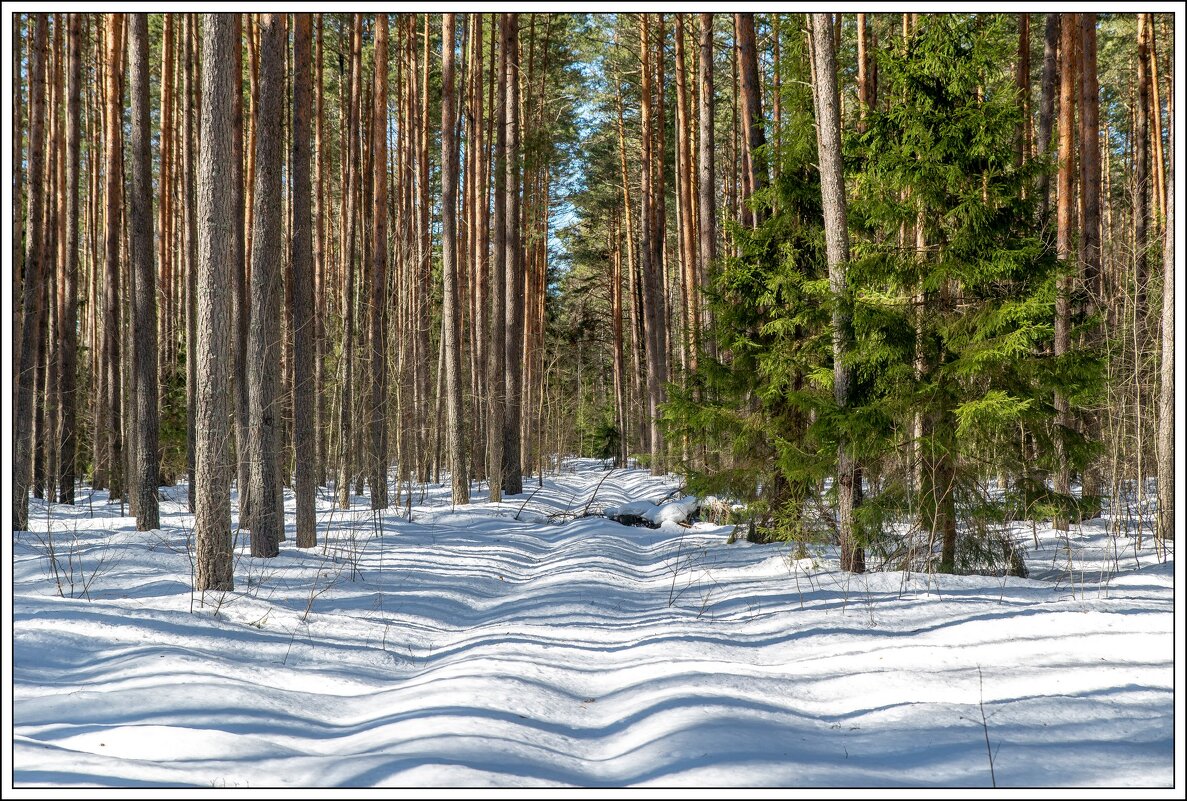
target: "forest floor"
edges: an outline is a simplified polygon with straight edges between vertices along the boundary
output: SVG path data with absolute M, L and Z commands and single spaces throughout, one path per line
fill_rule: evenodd
M 13 546 L 13 780 L 19 785 L 259 787 L 580 785 L 815 786 L 1172 786 L 1175 770 L 1174 559 L 1156 554 L 1151 537 L 1110 537 L 1102 520 L 1083 524 L 1066 537 L 1041 527 L 1027 557 L 1031 578 L 839 572 L 833 547 L 794 560 L 787 544 L 725 543 L 732 527 L 702 523 L 636 529 L 580 513 L 628 501 L 670 497 L 679 482 L 637 470 L 604 471 L 596 460 L 572 460 L 562 472 L 501 503 L 451 508 L 448 487 L 431 486 L 412 504 L 376 518 L 358 497 L 354 512 L 335 511 L 325 491 L 318 504 L 318 548 L 299 551 L 290 537 L 275 560 L 253 559 L 239 542 L 233 592 L 194 596 L 184 486 L 168 489 L 159 531 L 141 532 L 100 494 L 84 492 L 77 507 L 31 503 L 32 532 L 16 534 Z

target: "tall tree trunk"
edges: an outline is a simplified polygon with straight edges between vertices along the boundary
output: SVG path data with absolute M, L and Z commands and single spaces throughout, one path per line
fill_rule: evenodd
M 233 317 L 233 348 L 234 402 L 233 407 L 236 448 L 235 473 L 238 495 L 238 525 L 240 529 L 251 529 L 249 437 L 249 406 L 247 374 L 247 354 L 250 325 L 250 290 L 248 279 L 250 253 L 247 249 L 249 204 L 246 196 L 252 191 L 245 183 L 245 156 L 252 163 L 251 180 L 254 185 L 254 139 L 245 140 L 248 134 L 244 124 L 254 127 L 254 99 L 251 106 L 251 113 L 245 117 L 242 98 L 242 17 L 237 15 L 235 21 L 235 45 L 232 51 L 236 90 L 233 95 L 231 108 L 233 135 L 230 171 L 230 190 L 234 200 L 232 212 L 234 265 L 230 268 Z
M 293 220 L 291 232 L 291 283 L 293 294 L 292 334 L 294 359 L 293 438 L 296 455 L 294 488 L 296 511 L 296 543 L 298 548 L 313 548 L 316 544 L 315 496 L 317 461 L 308 457 L 316 452 L 314 421 L 316 384 L 314 363 L 315 353 L 313 234 L 312 230 L 310 157 L 311 45 L 311 14 L 297 13 L 294 17 L 291 163 L 293 192 Z
M 131 216 L 131 260 L 134 279 L 133 338 L 135 386 L 136 437 L 135 474 L 129 477 L 136 499 L 137 529 L 142 531 L 160 528 L 158 496 L 158 405 L 156 276 L 153 257 L 153 219 L 149 71 L 148 63 L 149 51 L 147 15 L 137 13 L 130 16 L 129 41 L 129 63 L 132 116 L 131 145 L 132 167 Z
M 1175 407 L 1175 225 L 1174 164 L 1175 124 L 1170 124 L 1166 171 L 1166 197 L 1167 207 L 1163 257 L 1162 329 L 1157 446 L 1158 502 L 1158 526 L 1161 536 L 1166 539 L 1175 539 L 1175 513 L 1174 502 L 1175 480 L 1174 465 Z M 1168 118 L 1173 121 L 1173 95 L 1174 77 L 1172 73 L 1168 98 Z
M 753 226 L 760 224 L 766 215 L 753 209 L 751 197 L 766 188 L 768 180 L 766 159 L 759 150 L 765 143 L 761 102 L 761 91 L 758 67 L 753 14 L 739 13 L 735 17 L 738 34 L 738 66 L 741 83 L 742 115 L 743 132 L 745 143 L 745 162 L 747 166 L 747 210 L 743 216 Z
M 1057 257 L 1062 264 L 1063 273 L 1058 279 L 1054 343 L 1054 352 L 1057 357 L 1067 352 L 1070 345 L 1070 294 L 1073 268 L 1070 263 L 1074 208 L 1072 204 L 1073 183 L 1075 119 L 1074 113 L 1076 68 L 1075 57 L 1075 44 L 1078 37 L 1078 22 L 1076 14 L 1061 14 L 1060 65 L 1059 162 L 1057 220 Z M 1054 491 L 1065 496 L 1070 494 L 1070 477 L 1066 450 L 1061 435 L 1057 434 Z M 1062 429 L 1071 426 L 1068 400 L 1064 394 L 1057 391 L 1054 400 L 1057 416 L 1056 425 Z M 1061 513 L 1056 515 L 1053 525 L 1056 530 L 1068 531 L 1068 515 Z
M 24 231 L 26 202 L 22 116 L 23 100 L 22 66 L 25 62 L 22 53 L 22 47 L 25 37 L 22 27 L 22 15 L 15 12 L 12 16 L 12 123 L 13 129 L 11 162 L 13 171 L 11 203 L 12 221 L 12 305 L 11 338 L 13 353 L 13 406 L 15 410 L 20 381 L 19 367 L 22 350 L 22 313 L 16 302 L 22 293 L 22 277 L 24 273 Z M 30 67 L 30 86 L 32 85 L 32 71 Z
M 119 263 L 123 173 L 122 154 L 122 91 L 120 78 L 123 70 L 122 31 L 123 14 L 108 14 L 107 19 L 107 105 L 105 149 L 106 207 L 106 272 L 104 308 L 103 357 L 106 396 L 104 406 L 106 461 L 108 469 L 109 498 L 123 497 L 122 471 L 124 459 L 122 450 L 120 352 L 120 308 L 119 303 L 120 267 Z
M 326 269 L 328 245 L 325 222 L 328 209 L 333 203 L 327 196 L 326 174 L 329 169 L 329 156 L 323 131 L 325 123 L 324 68 L 324 15 L 320 13 L 316 15 L 316 30 L 314 62 L 314 143 L 312 207 L 314 222 L 312 246 L 314 278 L 313 310 L 314 320 L 314 374 L 313 378 L 314 410 L 314 486 L 324 484 L 326 479 L 326 461 L 325 434 L 327 429 L 325 395 L 325 313 Z M 298 533 L 298 548 L 301 541 Z
M 1133 136 L 1134 148 L 1134 170 L 1135 192 L 1133 212 L 1135 229 L 1135 272 L 1137 283 L 1137 306 L 1140 319 L 1144 319 L 1147 312 L 1146 297 L 1148 274 L 1150 198 L 1150 134 L 1149 114 L 1151 99 L 1149 62 L 1150 27 L 1149 14 L 1139 14 L 1138 27 L 1137 99 L 1135 129 Z
M 686 77 L 684 15 L 678 14 L 677 19 L 675 55 L 676 59 L 678 169 L 677 175 L 679 190 L 681 263 L 683 270 L 683 296 L 688 370 L 695 372 L 698 365 L 699 335 L 698 286 L 696 261 L 696 246 L 694 236 L 695 219 L 693 209 L 693 180 L 695 176 L 692 161 L 690 137 L 691 125 Z
M 196 346 L 196 192 L 197 102 L 195 51 L 198 45 L 197 14 L 187 14 L 183 44 L 186 54 L 185 77 L 185 111 L 184 130 L 186 174 L 186 238 L 186 283 L 185 298 L 187 386 L 187 454 L 188 504 L 191 511 L 195 511 L 196 497 L 195 447 L 196 435 L 195 392 L 197 377 L 197 364 L 190 356 Z
M 858 131 L 863 134 L 866 129 L 866 116 L 874 104 L 872 92 L 872 71 L 870 61 L 870 50 L 867 31 L 867 14 L 859 13 L 857 17 L 857 74 L 859 107 L 858 112 Z
M 229 448 L 233 351 L 226 346 L 233 336 L 232 299 L 226 288 L 232 285 L 232 272 L 240 267 L 235 258 L 234 229 L 236 193 L 225 191 L 233 173 L 233 139 L 241 134 L 233 126 L 232 96 L 239 91 L 240 76 L 235 70 L 234 50 L 240 48 L 236 22 L 230 14 L 206 14 L 204 22 L 202 81 L 206 102 L 203 106 L 198 204 L 199 278 L 197 360 L 200 373 L 196 396 L 198 417 L 196 451 L 198 493 L 195 514 L 196 569 L 195 588 L 198 592 L 233 590 L 233 574 L 229 484 L 232 468 Z
M 493 249 L 495 260 L 490 270 L 490 325 L 488 375 L 492 379 L 488 391 L 487 470 L 490 501 L 501 502 L 504 483 L 504 462 L 506 407 L 506 383 L 495 376 L 502 376 L 506 368 L 506 275 L 507 197 L 505 191 L 507 172 L 507 117 L 515 111 L 508 109 L 506 103 L 507 93 L 500 90 L 497 94 L 494 123 L 495 129 Z M 506 76 L 508 67 L 507 32 L 510 22 L 506 13 L 499 16 L 499 29 L 500 39 L 498 76 Z
M 1153 167 L 1152 174 L 1154 185 L 1154 202 L 1157 207 L 1159 220 L 1165 219 L 1167 211 L 1167 196 L 1165 182 L 1165 174 L 1166 162 L 1162 142 L 1162 122 L 1161 101 L 1158 71 L 1158 62 L 1154 18 L 1152 14 L 1147 14 L 1147 25 L 1149 45 L 1149 78 L 1151 99 L 1152 123 L 1151 134 Z
M 356 186 L 359 181 L 358 154 L 361 96 L 361 15 L 354 14 L 351 44 L 351 66 L 348 141 L 347 150 L 342 154 L 348 158 L 344 188 L 342 231 L 342 264 L 345 277 L 342 296 L 343 316 L 343 341 L 341 361 L 343 378 L 340 390 L 340 418 L 338 500 L 340 508 L 347 509 L 350 505 L 350 487 L 353 470 L 351 454 L 353 450 L 353 424 L 352 405 L 353 401 L 354 323 L 354 258 L 356 233 Z
M 1018 15 L 1019 36 L 1015 78 L 1016 89 L 1019 95 L 1019 104 L 1022 115 L 1017 134 L 1016 147 L 1016 162 L 1020 165 L 1027 160 L 1027 136 L 1030 117 L 1030 105 L 1029 14 L 1022 13 Z
M 520 453 L 521 428 L 522 363 L 524 344 L 524 289 L 520 186 L 521 176 L 519 77 L 520 66 L 518 37 L 519 23 L 517 13 L 507 14 L 507 25 L 503 32 L 502 47 L 508 52 L 504 73 L 504 85 L 506 92 L 506 177 L 505 181 L 506 205 L 504 246 L 505 250 L 506 335 L 504 360 L 505 376 L 505 408 L 502 482 L 504 495 L 522 493 L 522 481 Z
M 29 235 L 26 240 L 20 360 L 13 423 L 14 442 L 13 459 L 13 531 L 28 530 L 28 490 L 32 473 L 32 462 L 34 445 L 32 427 L 35 394 L 34 371 L 36 352 L 34 341 L 43 313 L 41 298 L 44 268 L 43 238 Z M 32 16 L 33 27 L 29 56 L 29 143 L 28 220 L 25 228 L 30 233 L 38 229 L 45 201 L 42 189 L 44 177 L 44 123 L 46 111 L 46 74 L 48 17 L 45 13 Z
M 1081 56 L 1080 75 L 1080 171 L 1081 227 L 1079 240 L 1080 256 L 1080 269 L 1088 296 L 1087 311 L 1093 314 L 1102 297 L 1101 208 L 1099 118 L 1099 88 L 1097 68 L 1096 13 L 1080 13 L 1079 39 Z M 1102 478 L 1099 460 L 1093 460 L 1085 471 L 1083 478 L 1083 496 L 1086 501 L 1091 499 L 1094 504 L 1091 516 L 1096 517 L 1100 511 L 1098 500 L 1102 493 Z M 1085 422 L 1094 439 L 1098 438 L 1100 426 L 1091 413 Z
M 69 41 L 66 129 L 66 182 L 65 241 L 66 257 L 63 276 L 63 310 L 60 316 L 58 334 L 61 358 L 61 422 L 58 502 L 73 504 L 75 479 L 77 474 L 77 346 L 78 334 L 77 317 L 79 226 L 79 167 L 81 131 L 80 106 L 81 66 L 81 14 L 70 14 L 68 31 Z M 19 208 L 19 202 L 14 195 L 14 208 Z
M 1060 14 L 1046 14 L 1044 41 L 1044 56 L 1037 141 L 1036 142 L 1036 158 L 1043 159 L 1051 149 L 1051 141 L 1058 77 L 1058 63 L 1057 59 L 1060 37 Z M 1045 225 L 1049 215 L 1050 202 L 1049 173 L 1043 170 L 1039 178 L 1039 196 L 1041 219 Z
M 699 49 L 699 124 L 698 128 L 699 228 L 700 240 L 698 286 L 707 284 L 711 267 L 716 257 L 716 243 L 714 151 L 713 38 L 713 14 L 701 13 L 700 18 L 701 27 Z M 702 323 L 709 323 L 706 318 Z
M 388 26 L 386 13 L 376 16 L 375 45 L 375 65 L 371 135 L 373 214 L 373 244 L 369 310 L 371 379 L 370 396 L 370 449 L 369 482 L 371 486 L 371 507 L 376 510 L 388 508 L 387 485 L 387 436 L 386 339 L 385 291 L 387 280 L 387 197 L 386 169 L 387 165 L 387 60 Z
M 279 360 L 283 344 L 280 322 L 282 296 L 281 251 L 281 136 L 276 124 L 283 114 L 285 34 L 282 15 L 262 14 L 259 21 L 260 33 L 259 103 L 257 107 L 251 284 L 252 322 L 248 348 L 250 493 L 252 498 L 251 533 L 251 554 L 260 557 L 277 556 L 284 523 L 284 513 L 276 487 L 279 476 L 277 427 L 281 425 Z
M 827 14 L 811 14 L 816 81 L 814 88 L 818 147 L 830 290 L 832 297 L 832 330 L 835 402 L 842 410 L 850 405 L 851 369 L 845 362 L 853 348 L 852 309 L 846 274 L 846 264 L 849 258 L 845 189 L 841 155 L 841 137 L 839 107 L 836 79 L 836 58 Z M 857 539 L 854 523 L 854 511 L 861 501 L 860 473 L 849 442 L 842 440 L 838 445 L 837 489 L 838 503 L 838 535 L 840 540 L 842 569 L 852 572 L 864 572 L 864 551 Z
M 449 464 L 453 504 L 467 504 L 469 500 L 469 483 L 467 474 L 462 414 L 461 335 L 461 309 L 458 296 L 457 277 L 457 236 L 455 216 L 458 175 L 458 155 L 454 114 L 454 78 L 455 16 L 448 13 L 442 16 L 442 83 L 441 118 L 443 306 L 442 315 L 442 337 L 445 362 L 446 404 Z

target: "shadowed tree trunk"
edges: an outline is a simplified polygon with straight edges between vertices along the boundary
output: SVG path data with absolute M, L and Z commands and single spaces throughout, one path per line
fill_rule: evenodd
M 370 453 L 369 480 L 371 487 L 371 509 L 387 509 L 387 436 L 386 337 L 387 229 L 387 60 L 388 22 L 385 14 L 376 16 L 375 43 L 375 65 L 371 135 L 373 218 L 373 243 L 369 309 L 371 378 L 370 397 Z
M 123 466 L 120 361 L 120 307 L 119 303 L 120 271 L 119 263 L 123 173 L 122 152 L 122 94 L 121 81 L 123 57 L 122 44 L 122 14 L 108 14 L 107 19 L 107 74 L 105 162 L 106 240 L 105 254 L 106 274 L 104 306 L 103 351 L 102 361 L 105 374 L 104 444 L 106 449 L 109 494 L 110 498 L 123 497 Z
M 292 150 L 293 218 L 291 236 L 291 283 L 293 290 L 292 331 L 294 364 L 293 438 L 296 455 L 294 489 L 296 509 L 296 543 L 298 548 L 313 548 L 316 543 L 315 496 L 317 460 L 314 429 L 315 380 L 314 357 L 314 320 L 310 151 L 311 68 L 311 22 L 309 14 L 297 13 L 294 17 L 292 119 Z
M 1044 55 L 1036 152 L 1036 156 L 1042 160 L 1050 151 L 1058 75 L 1058 63 L 1057 59 L 1060 36 L 1060 15 L 1048 13 L 1046 17 L 1044 39 Z M 1048 219 L 1050 203 L 1049 172 L 1043 171 L 1039 178 L 1039 198 L 1041 214 L 1040 219 L 1045 225 Z
M 758 67 L 753 14 L 735 14 L 736 26 L 738 32 L 737 55 L 741 86 L 742 120 L 745 148 L 747 209 L 744 213 L 744 220 L 756 227 L 765 217 L 765 213 L 759 213 L 748 207 L 750 197 L 766 188 L 768 179 L 766 159 L 759 150 L 765 143 L 761 102 L 761 90 Z
M 63 310 L 59 322 L 59 333 L 61 364 L 61 418 L 59 484 L 59 502 L 73 504 L 77 465 L 77 405 L 76 392 L 78 326 L 77 318 L 79 223 L 79 169 L 81 129 L 80 110 L 81 64 L 81 14 L 70 14 L 68 26 L 69 46 L 67 87 L 66 142 L 66 219 L 65 238 L 66 258 L 63 275 Z M 14 208 L 19 206 L 14 195 Z
M 522 362 L 524 346 L 524 280 L 520 188 L 521 178 L 519 76 L 518 13 L 507 14 L 502 44 L 507 53 L 504 81 L 506 92 L 506 152 L 505 156 L 506 178 L 504 187 L 506 196 L 505 272 L 506 334 L 504 364 L 506 383 L 502 482 L 505 495 L 522 493 L 521 436 Z
M 262 14 L 259 21 L 260 35 L 259 103 L 257 107 L 251 285 L 252 320 L 248 349 L 250 494 L 252 499 L 251 532 L 251 555 L 266 558 L 278 555 L 285 515 L 277 492 L 279 448 L 280 379 L 279 372 L 283 343 L 280 326 L 282 294 L 281 255 L 281 136 L 276 123 L 283 115 L 285 34 L 282 15 Z
M 20 360 L 13 423 L 14 442 L 13 457 L 13 531 L 28 530 L 28 490 L 32 473 L 33 443 L 32 424 L 34 409 L 34 369 L 36 349 L 32 344 L 43 315 L 42 299 L 43 266 L 42 237 L 29 235 L 26 240 Z M 47 14 L 35 14 L 32 19 L 33 29 L 28 66 L 30 86 L 29 98 L 29 190 L 27 231 L 32 232 L 38 228 L 45 200 L 42 189 L 44 177 L 44 125 L 46 106 Z
M 506 92 L 500 90 L 496 95 L 496 105 L 494 123 L 495 130 L 493 244 L 494 262 L 490 270 L 490 333 L 488 349 L 488 388 L 487 469 L 490 501 L 501 502 L 504 482 L 504 463 L 506 404 L 506 385 L 502 377 L 506 368 L 506 241 L 507 197 L 505 192 L 507 169 L 507 116 L 515 111 L 506 108 Z M 507 72 L 507 29 L 510 24 L 507 14 L 500 14 L 499 21 L 500 42 L 498 76 L 505 76 Z
M 132 173 L 130 227 L 131 262 L 134 278 L 133 339 L 135 385 L 135 474 L 129 477 L 130 491 L 136 495 L 137 529 L 142 531 L 160 528 L 158 496 L 158 406 L 156 277 L 153 256 L 153 222 L 149 70 L 148 64 L 149 50 L 147 14 L 131 14 L 129 31 L 129 57 L 132 118 L 131 141 Z
M 453 504 L 467 504 L 469 500 L 469 482 L 466 468 L 462 413 L 460 307 L 457 283 L 457 233 L 454 215 L 458 178 L 458 152 L 455 138 L 454 99 L 454 40 L 455 16 L 447 13 L 442 16 L 442 99 L 441 103 L 442 224 L 443 293 L 442 332 L 445 361 L 446 406 L 449 463 Z

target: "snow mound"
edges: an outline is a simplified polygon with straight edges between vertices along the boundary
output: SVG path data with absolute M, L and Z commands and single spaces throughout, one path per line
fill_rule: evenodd
M 695 496 L 690 495 L 677 500 L 656 507 L 643 515 L 650 523 L 661 524 L 665 522 L 683 522 L 699 508 L 700 500 Z

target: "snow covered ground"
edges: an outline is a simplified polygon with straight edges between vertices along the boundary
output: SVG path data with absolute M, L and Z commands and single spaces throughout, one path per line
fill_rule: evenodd
M 607 477 L 595 461 L 573 461 L 567 471 L 501 503 L 450 508 L 447 488 L 430 487 L 425 496 L 376 520 L 360 498 L 355 512 L 333 510 L 328 495 L 319 500 L 319 547 L 300 552 L 290 537 L 275 560 L 254 559 L 238 548 L 234 593 L 193 596 L 183 488 L 172 488 L 162 507 L 163 530 L 142 534 L 98 493 L 76 507 L 31 505 L 34 530 L 13 541 L 13 779 L 17 785 L 189 785 L 198 787 L 616 785 L 781 786 L 1171 786 L 1174 779 L 1174 560 L 1159 561 L 1151 540 L 1112 539 L 1096 521 L 1064 540 L 1040 529 L 1041 548 L 1029 554 L 1030 579 L 840 573 L 832 548 L 794 561 L 786 545 L 724 544 L 731 529 L 703 523 L 637 529 L 580 513 L 633 502 L 679 497 L 677 482 L 622 469 Z M 65 597 L 60 597 L 48 553 L 50 528 Z

